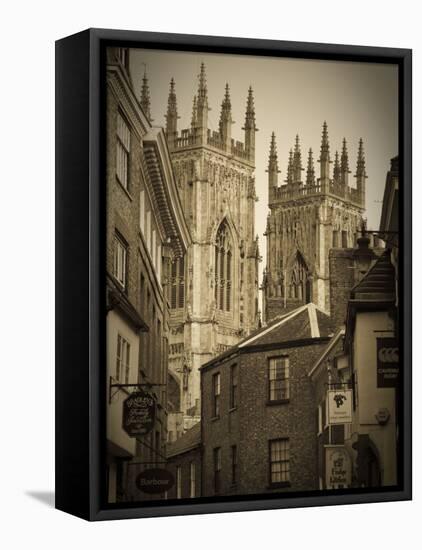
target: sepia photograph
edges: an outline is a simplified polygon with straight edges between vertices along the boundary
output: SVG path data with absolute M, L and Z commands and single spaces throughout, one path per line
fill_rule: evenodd
M 400 151 L 399 142 L 399 68 L 397 64 L 293 57 L 120 47 L 106 47 L 104 75 L 105 207 L 105 288 L 106 382 L 104 390 L 104 462 L 100 480 L 107 505 L 235 499 L 245 497 L 281 498 L 296 495 L 393 490 L 402 485 L 402 375 L 400 358 L 399 226 Z

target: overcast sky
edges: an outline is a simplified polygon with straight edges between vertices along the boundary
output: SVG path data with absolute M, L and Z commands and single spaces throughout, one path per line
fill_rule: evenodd
M 348 142 L 350 173 L 349 184 L 355 185 L 356 156 L 359 137 L 363 137 L 367 171 L 366 215 L 368 219 L 368 229 L 378 229 L 386 174 L 392 157 L 398 154 L 398 66 L 383 64 L 304 60 L 297 59 L 134 49 L 131 54 L 131 72 L 136 92 L 139 97 L 145 65 L 147 70 L 151 94 L 151 110 L 154 125 L 164 125 L 170 78 L 175 78 L 179 119 L 178 130 L 190 127 L 193 97 L 197 90 L 197 78 L 202 60 L 206 66 L 209 108 L 209 128 L 217 131 L 221 104 L 224 94 L 225 83 L 229 83 L 234 124 L 232 134 L 233 139 L 244 140 L 242 128 L 244 121 L 248 86 L 252 85 L 254 91 L 256 120 L 259 131 L 256 135 L 256 191 L 260 201 L 256 205 L 256 231 L 259 236 L 261 254 L 264 260 L 261 264 L 261 273 L 265 263 L 266 251 L 264 234 L 268 209 L 267 175 L 266 171 L 271 132 L 276 132 L 281 183 L 285 179 L 289 149 L 293 146 L 296 133 L 300 136 L 303 163 L 305 168 L 308 148 L 312 147 L 315 160 L 319 157 L 322 123 L 327 120 L 331 155 L 332 159 L 337 148 L 340 153 L 343 136 Z M 319 164 L 315 162 L 316 176 L 319 177 Z

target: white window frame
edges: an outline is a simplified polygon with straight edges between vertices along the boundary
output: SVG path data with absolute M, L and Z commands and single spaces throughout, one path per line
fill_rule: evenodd
M 276 485 L 280 483 L 290 483 L 290 440 L 287 438 L 278 438 L 270 441 L 269 450 L 270 455 L 269 459 L 270 465 L 270 485 Z M 281 445 L 279 449 L 272 448 L 277 445 Z M 277 458 L 273 458 L 275 454 Z M 285 467 L 286 463 L 288 467 Z
M 131 347 L 130 342 L 119 333 L 118 333 L 117 337 L 116 358 L 116 375 L 115 377 L 118 382 L 128 384 L 130 375 L 130 349 Z
M 118 283 L 122 286 L 123 289 L 126 289 L 127 281 L 127 271 L 128 251 L 128 247 L 120 237 L 115 233 L 114 240 L 114 247 L 113 274 Z
M 268 359 L 268 398 L 269 402 L 274 402 L 288 400 L 290 399 L 290 365 L 288 356 L 281 356 L 277 357 L 273 357 Z M 282 378 L 277 378 L 277 362 L 281 360 L 283 364 L 282 366 L 284 377 Z M 276 395 L 278 391 L 285 392 L 284 396 L 280 398 L 271 396 Z M 277 382 L 280 382 L 280 387 L 277 387 Z M 274 383 L 274 387 L 272 390 L 272 383 Z M 274 377 L 272 377 L 272 373 L 274 373 Z
M 196 466 L 194 462 L 190 462 L 190 497 L 193 498 L 196 496 Z
M 117 114 L 116 148 L 116 176 L 121 185 L 128 191 L 129 186 L 129 169 L 130 143 L 131 139 L 130 128 L 119 111 Z
M 139 223 L 140 229 L 143 235 L 144 235 L 145 231 L 145 191 L 143 188 L 140 192 L 140 204 Z
M 182 499 L 182 468 L 180 465 L 176 467 L 176 498 L 180 499 L 181 497 Z
M 145 236 L 147 248 L 150 253 L 151 251 L 151 212 L 152 211 L 148 210 L 146 216 L 146 232 Z

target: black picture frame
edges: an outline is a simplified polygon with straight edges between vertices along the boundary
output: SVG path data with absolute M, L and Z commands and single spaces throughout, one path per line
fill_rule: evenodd
M 56 42 L 56 480 L 56 508 L 88 520 L 102 520 L 269 509 L 406 500 L 412 499 L 412 426 L 411 373 L 412 289 L 411 268 L 412 102 L 412 51 L 407 49 L 325 44 L 98 29 L 89 29 Z M 104 194 L 101 182 L 104 175 L 104 123 L 103 110 L 104 48 L 110 44 L 134 47 L 269 56 L 287 56 L 297 58 L 394 63 L 399 67 L 399 151 L 401 182 L 400 187 L 400 336 L 403 366 L 401 482 L 397 490 L 377 490 L 319 491 L 292 496 L 268 496 L 232 498 L 220 501 L 210 498 L 155 503 L 108 506 L 102 500 L 101 468 L 104 434 L 103 388 L 105 375 L 101 367 L 104 362 L 104 278 L 102 271 L 104 256 Z

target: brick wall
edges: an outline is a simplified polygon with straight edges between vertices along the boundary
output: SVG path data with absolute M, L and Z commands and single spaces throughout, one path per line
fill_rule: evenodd
M 296 348 L 284 348 L 280 351 L 245 353 L 231 360 L 204 370 L 202 374 L 202 390 L 203 496 L 214 495 L 213 449 L 220 446 L 222 463 L 221 478 L 221 494 L 253 494 L 280 491 L 280 488 L 269 488 L 269 440 L 279 438 L 290 438 L 290 477 L 291 485 L 284 490 L 312 490 L 318 488 L 317 455 L 317 442 L 316 437 L 317 421 L 314 396 L 312 384 L 307 374 L 313 363 L 322 352 L 327 341 L 316 340 L 314 344 Z M 290 402 L 276 405 L 268 405 L 268 358 L 288 354 L 290 367 Z M 239 366 L 238 406 L 236 410 L 229 411 L 229 367 L 236 362 Z M 219 419 L 212 419 L 212 375 L 220 371 L 221 379 L 221 413 Z M 231 464 L 230 447 L 237 444 L 238 464 L 238 480 L 235 486 L 231 484 Z
M 330 285 L 330 303 L 331 301 L 330 314 L 335 328 L 339 328 L 345 321 L 347 307 L 347 303 L 350 297 L 350 291 L 354 285 L 354 272 L 353 249 L 331 249 L 329 253 Z

